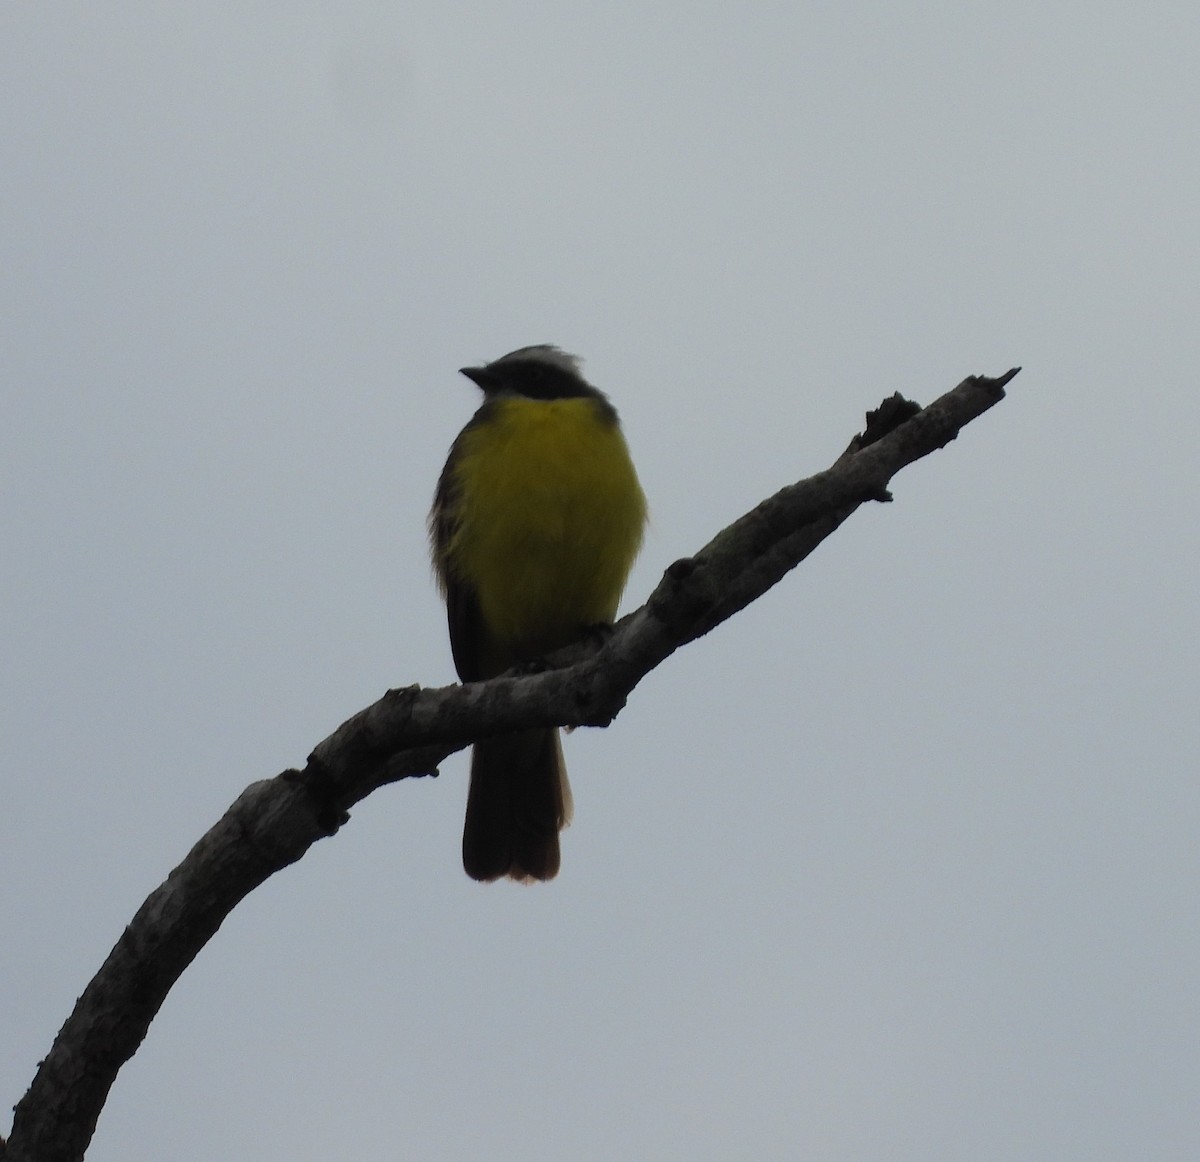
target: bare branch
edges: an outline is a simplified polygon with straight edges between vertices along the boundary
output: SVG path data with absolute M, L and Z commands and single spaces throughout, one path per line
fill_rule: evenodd
M 0 1147 L 3 1162 L 75 1162 L 82 1158 L 118 1070 L 136 1051 L 170 988 L 239 902 L 273 873 L 300 859 L 314 842 L 337 832 L 349 808 L 382 785 L 410 776 L 437 774 L 437 763 L 484 733 L 542 725 L 606 725 L 615 717 L 640 679 L 684 644 L 704 634 L 767 591 L 867 500 L 891 500 L 887 485 L 898 470 L 954 440 L 960 429 L 1002 399 L 1017 368 L 998 378 L 971 377 L 923 410 L 895 395 L 868 416 L 868 425 L 830 469 L 781 490 L 724 530 L 699 552 L 670 566 L 645 605 L 622 620 L 604 642 L 580 643 L 551 657 L 542 672 L 438 689 L 394 689 L 342 725 L 314 749 L 304 771 L 291 770 L 249 786 L 142 906 L 80 998 L 15 1112 L 12 1134 Z

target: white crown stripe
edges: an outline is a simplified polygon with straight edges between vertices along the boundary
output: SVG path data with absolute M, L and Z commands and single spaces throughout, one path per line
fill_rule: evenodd
M 512 361 L 528 361 L 541 362 L 582 378 L 582 360 L 578 357 L 568 353 L 554 345 L 544 344 L 524 347 L 508 353 L 495 360 L 490 366 L 496 366 Z

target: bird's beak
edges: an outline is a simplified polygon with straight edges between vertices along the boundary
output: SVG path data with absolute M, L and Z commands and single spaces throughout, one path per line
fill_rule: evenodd
M 485 365 L 481 367 L 469 367 L 461 368 L 460 372 L 483 390 L 487 390 L 495 381 L 495 377 Z

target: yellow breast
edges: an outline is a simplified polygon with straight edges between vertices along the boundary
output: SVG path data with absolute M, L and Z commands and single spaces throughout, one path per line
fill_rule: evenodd
M 647 505 L 618 424 L 595 399 L 575 398 L 544 401 L 515 397 L 495 400 L 489 419 L 465 431 L 457 466 L 459 524 L 448 549 L 453 570 L 477 591 L 485 627 L 494 640 L 511 648 L 515 657 L 543 654 L 575 639 L 586 626 L 612 621 L 629 571 L 641 543 Z

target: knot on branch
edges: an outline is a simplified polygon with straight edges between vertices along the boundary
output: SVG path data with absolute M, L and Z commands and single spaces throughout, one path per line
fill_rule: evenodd
M 330 767 L 314 754 L 303 772 L 292 769 L 284 772 L 282 778 L 301 787 L 311 802 L 318 827 L 323 837 L 331 837 L 350 819 L 349 813 L 340 805 L 340 787 Z
M 897 392 L 883 400 L 877 408 L 865 414 L 866 426 L 863 432 L 856 437 L 857 447 L 861 449 L 874 443 L 895 430 L 922 410 L 920 405 L 902 396 Z
M 675 561 L 664 570 L 662 580 L 651 595 L 647 603 L 647 612 L 660 621 L 674 620 L 682 615 L 686 617 L 690 604 L 701 604 L 693 579 L 701 565 L 694 557 L 685 557 Z

